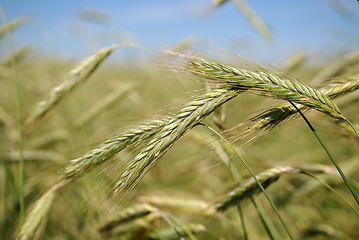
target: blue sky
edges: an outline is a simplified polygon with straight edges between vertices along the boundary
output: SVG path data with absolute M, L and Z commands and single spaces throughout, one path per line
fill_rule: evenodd
M 32 19 L 27 25 L 20 28 L 13 33 L 13 40 L 16 47 L 27 45 L 33 46 L 43 53 L 71 57 L 85 57 L 101 47 L 108 46 L 114 43 L 129 41 L 142 45 L 154 51 L 158 51 L 162 45 L 172 45 L 188 37 L 196 37 L 199 48 L 224 48 L 244 56 L 269 61 L 281 61 L 292 54 L 301 51 L 307 51 L 315 54 L 321 52 L 329 55 L 354 49 L 359 49 L 359 3 L 354 0 L 304 0 L 298 1 L 270 0 L 247 0 L 253 10 L 268 26 L 273 36 L 273 43 L 266 43 L 243 17 L 233 3 L 229 2 L 215 10 L 211 9 L 211 0 L 160 0 L 146 1 L 134 0 L 130 1 L 112 0 L 73 0 L 51 1 L 6 0 L 1 3 L 8 20 L 25 15 Z M 112 19 L 106 25 L 85 21 L 79 18 L 77 14 L 81 9 L 96 9 L 109 15 Z M 333 7 L 333 3 L 339 1 L 346 12 L 339 12 Z

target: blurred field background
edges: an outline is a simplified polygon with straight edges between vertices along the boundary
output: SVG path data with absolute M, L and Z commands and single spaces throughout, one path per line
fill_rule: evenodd
M 60 170 L 107 139 L 150 119 L 177 113 L 187 102 L 208 89 L 207 84 L 177 70 L 168 54 L 163 49 L 199 51 L 223 58 L 236 59 L 231 53 L 237 54 L 274 69 L 292 74 L 301 81 L 318 88 L 328 80 L 344 76 L 357 76 L 359 67 L 359 5 L 357 1 L 258 1 L 221 1 L 200 0 L 196 1 L 80 1 L 38 2 L 18 1 L 5 1 L 1 3 L 2 10 L 0 77 L 0 205 L 1 239 L 275 239 L 288 239 L 286 232 L 262 193 L 245 192 L 243 198 L 225 211 L 216 212 L 210 207 L 232 190 L 250 179 L 250 175 L 228 146 L 205 127 L 197 126 L 177 141 L 134 190 L 122 200 L 111 197 L 110 188 L 146 141 L 140 138 L 136 144 L 115 155 L 104 163 L 58 190 L 38 211 L 38 217 L 26 228 L 26 218 L 21 215 L 20 192 L 24 192 L 25 216 L 28 216 L 36 201 L 57 183 Z M 289 172 L 270 179 L 267 190 L 291 231 L 295 239 L 359 239 L 358 207 L 322 148 L 301 118 L 293 118 L 272 129 L 259 131 L 251 131 L 249 135 L 231 143 L 256 174 L 281 166 L 305 169 L 336 190 L 337 194 L 315 179 L 302 174 Z M 337 124 L 322 113 L 312 111 L 305 114 L 317 130 L 351 182 L 355 192 L 359 193 L 359 157 L 358 139 L 351 130 Z M 270 108 L 286 102 L 259 96 L 244 94 L 227 103 L 202 121 L 227 137 L 240 136 L 245 126 L 235 127 Z M 39 119 L 26 123 L 32 110 L 52 89 L 74 72 L 82 60 L 113 44 L 119 44 L 105 60 L 78 86 L 65 95 L 59 104 Z M 358 131 L 359 116 L 357 91 L 333 100 Z M 237 182 L 224 162 L 229 160 L 234 164 L 243 180 Z M 20 157 L 24 159 L 24 186 L 21 185 Z

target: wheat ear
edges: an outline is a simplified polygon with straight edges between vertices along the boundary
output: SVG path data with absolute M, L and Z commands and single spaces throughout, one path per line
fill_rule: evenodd
M 359 74 L 351 74 L 353 75 L 348 75 L 339 77 L 332 79 L 329 81 L 325 82 L 320 90 L 322 92 L 329 96 L 329 97 L 334 98 L 353 92 L 359 89 Z
M 154 224 L 156 220 L 160 219 L 160 217 L 159 213 L 155 212 L 148 215 L 130 222 L 116 226 L 115 228 L 105 232 L 101 232 L 101 236 L 106 239 L 110 238 L 112 236 L 117 236 L 114 238 L 118 239 L 121 235 L 127 235 L 138 237 L 137 233 L 140 232 L 144 232 L 148 234 L 147 232 L 152 229 Z M 135 238 L 130 238 L 133 239 L 137 239 Z
M 3 66 L 7 67 L 11 67 L 11 62 L 12 57 L 14 58 L 16 63 L 19 63 L 30 53 L 31 49 L 30 47 L 24 47 L 17 50 L 13 54 L 13 56 L 10 53 L 9 55 L 5 57 L 0 60 L 0 65 Z
M 224 64 L 199 58 L 188 56 L 187 60 L 189 64 L 188 64 L 187 69 L 205 78 L 214 80 L 220 83 L 226 84 L 235 88 L 242 90 L 248 90 L 260 95 L 264 95 L 282 99 L 287 101 L 291 101 L 300 104 L 313 108 L 337 119 L 345 119 L 336 105 L 327 96 L 306 84 L 300 82 L 293 79 L 282 78 L 276 74 L 272 73 L 265 69 L 258 66 L 252 66 L 252 70 L 241 68 L 237 68 Z
M 0 105 L 0 128 L 6 127 L 10 127 L 11 125 L 11 128 L 13 124 L 13 120 L 11 115 Z
M 197 239 L 192 235 L 196 235 L 200 233 L 205 231 L 206 229 L 203 225 L 199 224 L 190 223 L 190 224 L 171 226 L 173 227 L 165 229 L 159 231 L 158 233 L 152 234 L 147 238 L 145 239 L 150 240 L 165 240 L 184 239 L 188 238 L 191 239 Z
M 69 164 L 61 170 L 60 169 L 60 174 L 68 178 L 74 179 L 91 170 L 95 167 L 101 164 L 113 156 L 127 147 L 135 143 L 140 140 L 143 141 L 147 140 L 163 127 L 170 119 L 165 117 L 157 120 L 152 120 L 140 125 L 136 127 L 125 131 L 113 137 L 106 140 L 102 143 L 82 156 L 76 159 L 71 160 L 71 163 Z
M 181 198 L 169 196 L 142 196 L 137 199 L 140 202 L 144 203 L 149 204 L 160 209 L 173 209 L 177 211 L 179 210 L 182 212 L 195 213 L 199 213 L 205 215 L 213 215 L 214 212 L 209 211 L 208 204 L 205 202 L 201 200 L 186 198 Z
M 17 239 L 24 240 L 28 239 L 32 239 L 32 238 L 39 226 L 42 221 L 43 221 L 50 209 L 53 201 L 56 195 L 56 191 L 62 187 L 67 184 L 67 181 L 63 181 L 53 186 L 48 190 L 38 199 L 36 201 L 33 205 L 32 209 L 31 210 L 27 215 L 23 223 L 17 236 Z
M 248 5 L 244 0 L 232 0 L 233 4 L 235 4 L 238 9 L 246 19 L 252 26 L 261 36 L 265 40 L 269 42 L 273 39 L 270 32 L 266 25 L 255 13 Z M 214 7 L 218 7 L 223 4 L 230 1 L 226 0 L 214 0 L 212 4 Z
M 133 207 L 125 209 L 115 216 L 113 216 L 110 218 L 106 220 L 101 222 L 101 226 L 97 227 L 98 231 L 102 233 L 106 232 L 110 232 L 111 230 L 119 225 L 121 225 L 135 220 L 146 216 L 155 211 L 156 209 L 151 206 L 147 204 L 140 204 L 142 205 L 137 205 Z
M 343 232 L 339 231 L 331 226 L 323 224 L 318 224 L 320 225 L 311 225 L 305 229 L 301 231 L 301 232 L 298 239 L 302 240 L 307 239 L 315 238 L 332 239 L 345 239 Z
M 337 59 L 327 66 L 321 71 L 312 79 L 312 83 L 320 83 L 325 80 L 339 75 L 349 66 L 352 66 L 359 63 L 359 52 L 349 52 L 337 58 Z
M 50 90 L 49 94 L 35 106 L 28 116 L 25 123 L 27 124 L 38 121 L 48 113 L 52 109 L 66 96 L 76 87 L 81 83 L 85 81 L 97 68 L 103 61 L 114 49 L 118 47 L 118 45 L 114 45 L 114 46 L 102 49 L 98 51 L 94 54 L 84 60 L 80 63 L 73 69 L 69 72 L 61 83 Z
M 27 22 L 28 22 L 28 18 L 24 17 L 20 17 L 18 18 L 17 18 L 0 27 L 0 39 L 4 38 L 6 34 L 7 31 L 9 31 L 13 30 Z
M 238 94 L 238 91 L 226 89 L 216 89 L 206 93 L 195 100 L 190 102 L 161 129 L 152 139 L 149 143 L 134 159 L 130 165 L 129 165 L 116 184 L 114 188 L 117 193 L 121 196 L 128 191 L 131 190 L 150 169 L 177 140 L 184 134 L 199 123 L 215 109 Z
M 241 139 L 245 138 L 250 134 L 254 133 L 261 130 L 268 130 L 273 128 L 284 121 L 290 118 L 298 115 L 298 111 L 290 104 L 285 105 L 272 108 L 267 110 L 261 113 L 247 121 L 225 132 L 230 134 L 232 140 Z M 325 83 L 319 90 L 331 98 L 335 98 L 355 91 L 359 89 L 359 74 L 352 75 L 337 78 Z M 235 133 L 235 129 L 244 127 L 239 135 Z M 302 110 L 308 110 L 307 106 L 297 106 Z
M 308 56 L 308 54 L 304 52 L 301 52 L 294 55 L 289 58 L 282 64 L 282 68 L 289 72 L 294 72 L 301 67 L 306 60 Z
M 260 191 L 257 183 L 252 177 L 250 179 L 239 186 L 213 204 L 214 209 L 217 211 L 224 211 L 230 207 L 237 204 L 245 198 L 253 197 L 252 196 Z M 282 167 L 277 167 L 269 169 L 259 174 L 258 174 L 257 178 L 261 183 L 263 187 L 268 187 L 272 183 L 278 179 L 282 174 L 289 173 L 296 173 L 300 171 L 288 166 L 284 166 Z
M 116 103 L 118 103 L 128 95 L 133 89 L 135 84 L 125 84 L 110 93 L 104 98 L 100 100 L 77 120 L 74 125 L 77 127 L 80 127 L 85 125 L 97 116 L 97 115 Z

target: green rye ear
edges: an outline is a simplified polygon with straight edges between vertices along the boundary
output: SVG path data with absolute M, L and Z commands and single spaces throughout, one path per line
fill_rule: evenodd
M 31 123 L 35 123 L 44 117 L 49 111 L 53 109 L 59 104 L 61 100 L 67 96 L 77 87 L 83 82 L 88 79 L 91 75 L 97 68 L 110 54 L 119 45 L 114 45 L 114 46 L 102 49 L 96 52 L 96 53 L 85 59 L 81 62 L 67 74 L 61 83 L 51 89 L 46 97 L 38 103 L 35 106 L 29 114 L 25 122 L 26 125 Z

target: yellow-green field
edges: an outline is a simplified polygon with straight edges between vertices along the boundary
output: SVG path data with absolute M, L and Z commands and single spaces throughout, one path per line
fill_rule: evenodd
M 191 45 L 172 46 L 147 57 L 145 61 L 136 60 L 136 55 L 121 54 L 129 48 L 146 52 L 135 44 L 114 43 L 106 48 L 99 49 L 87 58 L 71 60 L 39 54 L 36 49 L 13 49 L 0 61 L 0 205 L 1 239 L 290 239 L 359 239 L 359 204 L 355 199 L 359 194 L 359 150 L 358 146 L 359 100 L 359 53 L 354 51 L 338 55 L 333 54 L 328 62 L 319 62 L 304 53 L 295 55 L 279 66 L 265 68 L 221 50 L 199 50 Z M 322 146 L 305 121 L 291 104 L 295 105 L 305 116 L 323 142 Z M 1 36 L 5 45 L 12 28 L 5 25 Z M 264 37 L 270 34 L 256 26 Z M 342 177 L 337 168 L 343 171 Z

